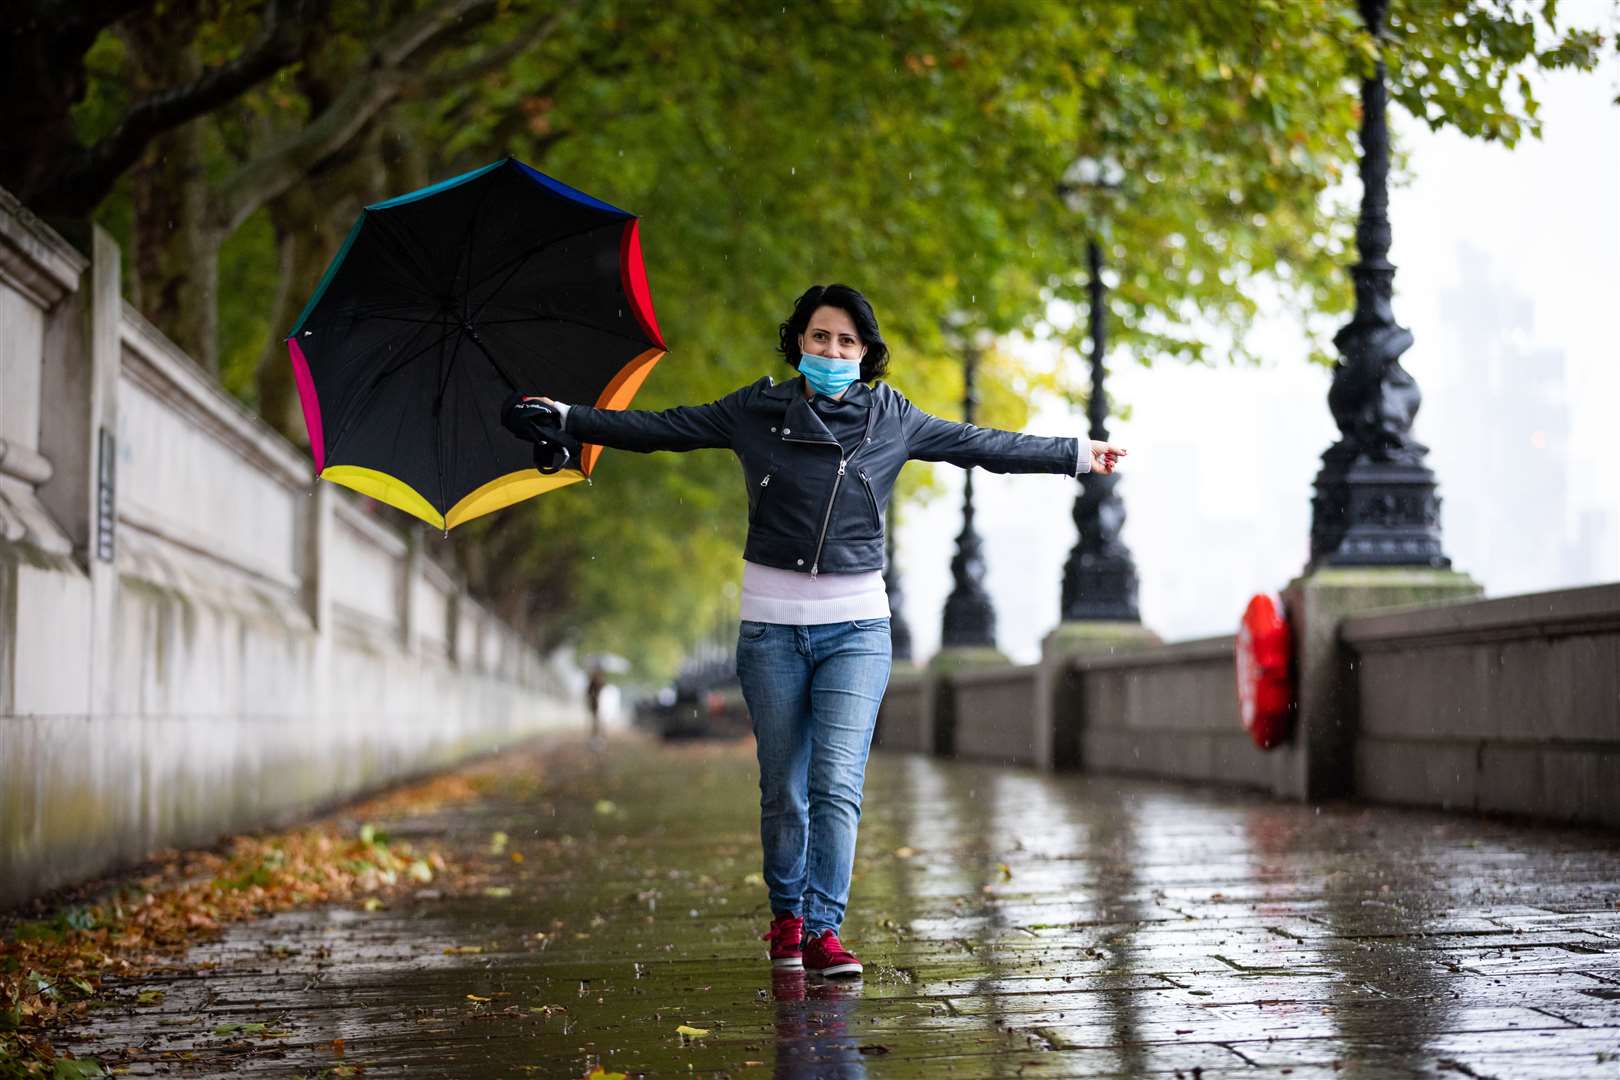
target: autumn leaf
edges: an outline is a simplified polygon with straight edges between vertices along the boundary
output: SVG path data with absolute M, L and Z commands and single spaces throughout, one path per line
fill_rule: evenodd
M 137 995 L 136 1002 L 139 1005 L 154 1005 L 161 1004 L 164 999 L 165 992 L 161 990 L 149 990 L 141 992 Z
M 213 1034 L 217 1036 L 223 1036 L 235 1034 L 252 1035 L 265 1033 L 269 1026 L 265 1023 L 227 1023 L 216 1026 L 213 1030 Z
M 468 993 L 465 998 L 468 1000 L 477 1003 L 485 1003 L 491 1001 L 492 998 Z
M 688 1038 L 698 1038 L 706 1036 L 710 1034 L 710 1030 L 698 1028 L 683 1024 L 676 1029 L 678 1035 Z

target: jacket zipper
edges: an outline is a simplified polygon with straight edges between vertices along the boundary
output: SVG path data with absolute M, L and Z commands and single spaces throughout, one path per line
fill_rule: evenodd
M 874 513 L 875 523 L 880 534 L 882 530 L 882 516 L 879 510 L 875 495 L 869 478 L 863 470 L 856 470 L 868 495 Z
M 796 439 L 784 435 L 784 441 L 807 444 L 832 445 L 840 451 L 840 460 L 834 485 L 825 510 L 821 529 L 810 572 L 811 579 L 815 581 L 819 572 L 819 559 L 823 549 L 830 521 L 831 512 L 835 504 L 838 490 L 846 471 L 848 461 L 858 454 L 870 444 L 875 412 L 868 411 L 864 437 L 857 449 L 846 458 L 842 446 L 835 440 L 807 439 Z
M 756 499 L 752 517 L 757 520 L 759 514 L 763 507 L 763 500 L 765 496 L 765 490 L 769 485 L 774 474 L 774 470 L 765 475 L 758 485 L 761 490 Z
M 819 558 L 821 554 L 830 522 L 830 516 L 835 503 L 838 490 L 846 471 L 847 460 L 842 456 L 842 451 L 833 489 L 827 505 L 816 550 L 812 562 L 810 573 L 811 580 L 815 580 L 819 571 Z

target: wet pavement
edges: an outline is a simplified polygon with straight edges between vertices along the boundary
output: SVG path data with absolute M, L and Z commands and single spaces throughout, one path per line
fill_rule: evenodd
M 759 868 L 752 744 L 660 746 L 623 741 L 599 757 L 577 748 L 511 756 L 500 783 L 480 801 L 380 825 L 392 835 L 460 851 L 485 871 L 471 895 L 447 896 L 431 887 L 386 909 L 320 908 L 238 925 L 193 951 L 180 971 L 113 988 L 119 1000 L 57 1043 L 79 1055 L 124 1057 L 128 1075 L 374 1075 L 583 1077 L 596 1067 L 633 1076 L 918 1077 L 1620 1077 L 1620 836 L 1360 806 L 1314 808 L 1186 787 L 877 755 L 869 771 L 861 844 L 845 937 L 868 967 L 855 985 L 771 973 L 759 936 L 769 918 Z

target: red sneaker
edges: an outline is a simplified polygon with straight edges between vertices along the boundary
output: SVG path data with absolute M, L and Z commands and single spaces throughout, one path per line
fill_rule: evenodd
M 769 955 L 774 969 L 797 969 L 803 967 L 802 953 L 803 919 L 796 915 L 783 915 L 775 918 L 762 938 L 770 943 Z
M 803 965 L 807 972 L 824 976 L 861 976 L 863 969 L 860 961 L 841 944 L 835 932 L 828 930 L 819 935 L 809 937 L 803 946 Z

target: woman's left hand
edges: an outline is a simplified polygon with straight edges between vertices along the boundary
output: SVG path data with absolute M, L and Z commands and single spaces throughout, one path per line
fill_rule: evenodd
M 1125 448 L 1101 441 L 1090 441 L 1091 458 L 1092 462 L 1091 471 L 1105 475 L 1111 474 L 1117 469 L 1118 461 L 1129 453 Z

